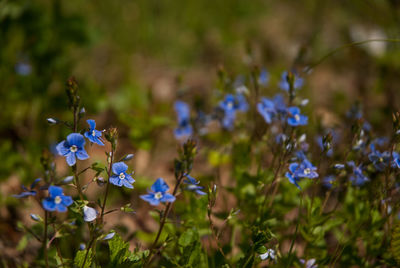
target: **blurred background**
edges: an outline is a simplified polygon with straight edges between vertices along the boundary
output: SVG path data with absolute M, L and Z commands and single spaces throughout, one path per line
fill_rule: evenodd
M 307 109 L 310 116 L 320 118 L 327 126 L 335 124 L 338 116 L 343 115 L 353 103 L 359 102 L 373 125 L 387 119 L 388 110 L 397 110 L 399 101 L 400 51 L 398 42 L 373 42 L 341 50 L 307 73 L 301 72 L 332 50 L 349 43 L 371 39 L 394 39 L 400 37 L 400 1 L 396 0 L 341 0 L 329 1 L 307 0 L 302 1 L 234 0 L 203 1 L 127 0 L 102 1 L 18 0 L 0 0 L 0 219 L 0 249 L 5 249 L 7 257 L 15 254 L 20 235 L 14 233 L 13 222 L 28 216 L 17 209 L 21 203 L 9 196 L 20 191 L 20 183 L 28 184 L 41 175 L 40 157 L 44 148 L 50 149 L 68 134 L 68 129 L 47 124 L 46 118 L 53 117 L 71 121 L 71 113 L 68 109 L 65 87 L 66 80 L 73 75 L 78 81 L 82 103 L 87 113 L 86 118 L 95 118 L 99 129 L 115 126 L 120 130 L 119 154 L 136 153 L 131 165 L 138 177 L 154 179 L 162 175 L 171 180 L 172 159 L 178 143 L 174 140 L 172 132 L 175 125 L 174 100 L 183 99 L 197 109 L 210 111 L 217 101 L 214 91 L 218 88 L 217 71 L 223 69 L 233 78 L 241 74 L 248 74 L 251 67 L 266 68 L 270 73 L 270 84 L 261 95 L 271 95 L 279 90 L 277 86 L 282 71 L 295 68 L 304 76 L 307 83 L 301 94 L 311 99 L 311 105 Z M 94 147 L 89 150 L 95 160 L 104 161 L 104 154 L 99 148 Z M 63 159 L 59 159 L 60 174 L 65 173 Z M 145 189 L 150 183 L 145 182 L 141 189 Z M 138 201 L 136 192 L 132 202 Z M 131 196 L 126 190 L 125 197 Z

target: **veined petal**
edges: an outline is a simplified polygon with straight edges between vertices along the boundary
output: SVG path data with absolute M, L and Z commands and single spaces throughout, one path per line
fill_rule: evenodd
M 162 178 L 158 178 L 155 183 L 151 186 L 151 190 L 154 192 L 165 192 L 169 190 L 169 187 L 166 183 Z
M 123 184 L 123 186 L 127 187 L 128 188 L 132 189 L 135 188 L 131 185 L 133 184 L 131 184 L 125 179 L 123 180 L 121 180 Z
M 43 208 L 48 211 L 55 211 L 55 208 L 56 206 L 53 199 L 49 197 L 45 199 L 42 202 Z
M 59 155 L 60 155 L 64 156 L 70 152 L 69 149 L 67 142 L 65 140 L 61 142 L 56 146 L 56 149 Z
M 79 148 L 81 148 L 83 147 L 85 143 L 85 139 L 84 138 L 81 134 L 77 133 L 72 133 L 68 135 L 67 138 L 68 145 L 73 146 L 71 145 L 75 145 Z
M 88 120 L 87 121 L 88 125 L 89 123 L 90 129 L 90 130 L 94 130 L 96 126 L 95 120 L 90 119 Z
M 114 174 L 119 175 L 120 173 L 124 173 L 128 168 L 128 166 L 123 162 L 116 162 L 118 163 L 114 163 L 112 167 L 112 170 Z
M 65 212 L 67 211 L 67 207 L 60 203 L 61 204 L 56 204 L 55 209 L 59 212 Z
M 50 196 L 54 198 L 54 197 L 63 195 L 63 189 L 61 187 L 55 186 L 54 187 L 53 185 L 48 188 L 48 193 L 49 191 Z
M 118 176 L 111 176 L 109 180 L 110 183 L 114 185 L 119 186 L 119 187 L 122 186 L 122 182 L 119 181 L 121 181 Z
M 71 166 L 75 165 L 76 161 L 75 153 L 69 152 L 66 156 L 66 160 L 69 166 Z
M 155 199 L 153 194 L 147 194 L 145 195 L 141 195 L 140 198 L 145 201 L 150 203 L 151 205 L 156 206 L 160 203 L 159 200 Z
M 62 201 L 62 204 L 66 206 L 70 206 L 73 202 L 73 201 L 71 196 L 67 196 L 63 195 L 61 197 Z
M 80 160 L 85 160 L 89 158 L 89 156 L 85 150 L 86 149 L 81 149 L 76 152 L 76 157 Z
M 165 193 L 161 199 L 160 200 L 160 201 L 165 202 L 174 202 L 176 200 L 175 196 L 171 195 L 173 194 Z

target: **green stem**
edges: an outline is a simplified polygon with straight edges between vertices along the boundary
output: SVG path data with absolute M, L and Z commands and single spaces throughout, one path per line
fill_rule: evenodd
M 289 256 L 289 260 L 287 266 L 286 266 L 287 268 L 291 266 L 290 265 L 292 261 L 293 258 L 292 255 L 291 256 L 295 241 L 297 237 L 298 230 L 301 218 L 301 211 L 302 207 L 303 195 L 301 195 L 300 203 L 299 208 L 299 212 L 298 219 L 296 225 L 295 234 L 294 232 L 293 238 L 291 242 L 291 244 L 288 255 Z
M 49 266 L 48 259 L 47 244 L 48 226 L 48 213 L 49 212 L 45 211 L 44 229 L 43 242 L 43 247 L 45 260 L 46 266 L 48 268 Z

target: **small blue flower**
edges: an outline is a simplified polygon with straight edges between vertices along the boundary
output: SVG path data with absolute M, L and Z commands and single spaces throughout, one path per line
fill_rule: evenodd
M 318 145 L 322 151 L 325 151 L 326 149 L 326 156 L 331 157 L 333 154 L 333 149 L 331 148 L 331 144 L 329 142 L 325 142 L 324 143 L 323 138 L 322 136 L 318 136 L 316 139 Z
M 67 139 L 59 143 L 56 147 L 58 154 L 66 157 L 66 160 L 69 166 L 72 166 L 76 164 L 76 157 L 80 160 L 84 160 L 89 158 L 89 156 L 85 150 L 84 147 L 85 143 L 85 139 L 84 138 L 81 134 L 77 133 L 72 133 L 67 136 Z
M 281 81 L 279 82 L 279 86 L 282 90 L 287 91 L 289 91 L 290 87 L 288 80 L 288 72 L 286 71 L 282 73 L 281 77 Z M 294 74 L 294 89 L 299 89 L 303 86 L 304 80 L 303 82 L 303 78 L 301 78 L 296 74 Z
M 335 180 L 335 176 L 333 175 L 329 175 L 325 177 L 322 180 L 322 185 L 327 188 L 330 189 L 332 188 L 333 184 L 332 184 Z
M 196 179 L 189 175 L 186 175 L 186 177 L 187 179 L 183 181 L 187 185 L 186 189 L 190 191 L 192 191 L 200 195 L 206 195 L 206 193 L 202 191 L 201 191 L 204 187 L 197 185 L 201 182 L 196 180 Z
M 151 191 L 148 191 L 148 194 L 145 195 L 141 195 L 140 198 L 154 206 L 156 206 L 160 204 L 160 202 L 174 202 L 176 198 L 171 194 L 167 193 L 169 189 L 169 187 L 166 183 L 162 178 L 158 178 L 155 183 L 151 186 Z
M 274 102 L 272 100 L 263 97 L 261 100 L 261 102 L 257 104 L 257 109 L 258 111 L 262 116 L 268 125 L 269 124 L 270 124 L 277 114 L 277 111 L 276 111 Z
M 102 136 L 102 132 L 98 130 L 95 129 L 96 125 L 95 121 L 91 119 L 90 119 L 86 121 L 89 125 L 90 126 L 89 131 L 85 132 L 84 134 L 87 139 L 91 142 L 93 143 L 97 143 L 99 145 L 104 146 L 104 142 L 101 137 Z
M 297 107 L 290 107 L 286 110 L 288 110 L 288 116 L 287 121 L 290 126 L 296 126 L 307 125 L 308 119 L 308 117 L 304 115 L 300 114 L 300 109 Z
M 49 186 L 48 191 L 50 196 L 43 200 L 42 204 L 45 210 L 50 211 L 54 211 L 65 212 L 67 211 L 67 207 L 71 205 L 73 202 L 72 198 L 70 196 L 66 196 L 63 194 L 63 190 L 61 187 L 53 186 Z
M 298 163 L 291 163 L 289 166 L 289 172 L 286 172 L 285 176 L 289 179 L 289 181 L 293 184 L 298 188 L 301 190 L 301 188 L 298 183 L 300 181 L 300 177 L 296 176 L 295 177 L 295 173 L 299 165 Z
M 371 144 L 370 146 L 372 151 L 368 156 L 369 160 L 373 163 L 374 166 L 378 171 L 382 171 L 386 168 L 390 161 L 390 153 L 386 151 L 382 153 L 378 150 L 376 150 L 374 144 Z
M 263 260 L 265 260 L 269 258 L 272 260 L 275 260 L 276 256 L 275 250 L 271 249 L 268 249 L 265 253 L 261 254 L 260 253 L 260 258 Z
M 224 100 L 219 103 L 219 108 L 224 112 L 224 116 L 222 119 L 222 124 L 223 128 L 228 129 L 232 129 L 234 125 L 234 122 L 236 118 L 236 112 L 239 111 L 244 112 L 248 110 L 248 104 L 244 95 L 240 94 L 238 94 L 235 96 L 231 94 L 227 94 Z
M 268 71 L 264 68 L 265 69 L 262 69 L 258 78 L 258 83 L 263 86 L 266 86 L 268 84 L 269 80 L 269 75 Z
M 131 185 L 136 181 L 131 177 L 132 172 L 131 174 L 126 173 L 128 166 L 123 162 L 118 162 L 113 164 L 112 169 L 112 170 L 115 175 L 111 176 L 109 180 L 111 184 L 121 187 L 121 185 L 131 189 L 135 188 Z
M 364 185 L 365 183 L 365 182 L 369 181 L 368 177 L 367 177 L 363 174 L 362 165 L 356 166 L 354 162 L 353 161 L 349 161 L 348 163 L 347 161 L 347 165 L 353 169 L 353 173 L 350 176 L 350 181 L 351 181 L 353 185 L 360 186 Z
M 247 101 L 244 95 L 237 93 L 235 97 L 235 108 L 237 111 L 246 112 L 249 108 Z
M 179 139 L 186 138 L 192 135 L 193 133 L 193 129 L 190 123 L 190 109 L 188 104 L 182 101 L 176 101 L 174 105 L 177 117 L 178 125 L 174 132 L 176 138 Z
M 18 198 L 22 198 L 30 196 L 34 196 L 38 193 L 34 190 L 33 189 L 36 185 L 36 184 L 42 179 L 38 178 L 30 185 L 30 189 L 29 189 L 23 185 L 21 185 L 21 187 L 24 191 L 21 193 L 17 195 L 12 195 L 13 197 Z

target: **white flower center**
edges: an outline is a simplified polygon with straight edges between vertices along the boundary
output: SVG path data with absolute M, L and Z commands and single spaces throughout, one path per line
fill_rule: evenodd
M 234 104 L 232 102 L 228 102 L 228 105 L 227 105 L 229 109 L 233 109 L 232 108 Z
M 92 136 L 96 136 L 96 133 L 94 129 L 92 132 Z
M 124 173 L 120 173 L 119 176 L 120 179 L 125 179 L 125 174 Z
M 54 199 L 55 204 L 60 204 L 62 200 L 60 196 L 56 196 Z
M 294 117 L 296 121 L 300 121 L 300 117 L 297 113 L 295 116 L 294 114 Z
M 308 175 L 309 174 L 311 173 L 311 169 L 310 168 L 306 168 L 305 170 L 304 168 L 304 174 Z
M 70 148 L 70 151 L 74 153 L 75 151 L 76 153 L 78 149 L 76 145 L 72 145 Z
M 384 162 L 383 158 L 381 156 L 379 159 L 379 162 Z
M 155 192 L 154 198 L 157 199 L 161 199 L 163 196 L 161 192 L 157 192 L 156 194 Z

